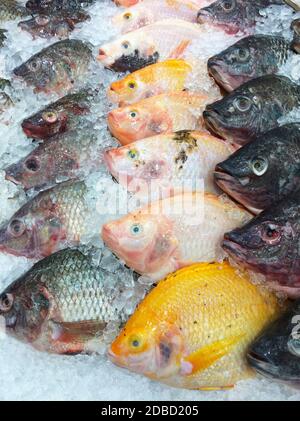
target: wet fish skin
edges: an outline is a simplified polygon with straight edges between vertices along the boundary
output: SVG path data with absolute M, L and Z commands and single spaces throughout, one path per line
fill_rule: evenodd
M 163 94 L 148 98 L 131 105 L 115 109 L 109 112 L 107 119 L 109 129 L 114 137 L 118 139 L 123 146 L 135 141 L 160 134 L 165 134 L 183 130 L 197 130 L 203 127 L 200 117 L 205 106 L 210 100 L 210 96 L 205 93 L 174 92 L 174 93 Z
M 10 20 L 14 20 L 18 18 L 23 18 L 27 16 L 29 16 L 29 12 L 16 1 L 14 0 L 1 0 L 0 5 L 0 22 L 5 22 Z
M 246 82 L 261 76 L 269 74 L 276 74 L 292 55 L 293 54 L 290 46 L 290 42 L 282 37 L 267 35 L 254 35 L 242 39 L 224 51 L 212 57 L 208 61 L 208 68 L 209 72 L 214 78 L 226 91 L 230 92 Z
M 79 40 L 72 39 L 59 41 L 45 48 L 33 56 L 27 61 L 19 67 L 15 68 L 13 72 L 15 76 L 22 78 L 27 84 L 34 87 L 35 92 L 46 92 L 44 93 L 54 92 L 61 93 L 61 91 L 68 91 L 76 86 L 80 79 L 86 74 L 93 59 L 91 48 L 87 43 Z
M 291 25 L 291 29 L 294 31 L 294 35 L 292 45 L 292 47 L 295 52 L 300 53 L 300 19 L 297 19 L 293 21 Z
M 248 354 L 248 361 L 253 368 L 260 374 L 274 381 L 278 381 L 293 387 L 299 388 L 300 384 L 300 344 L 297 336 L 300 310 L 300 305 L 299 300 L 290 305 L 289 309 L 286 310 L 285 314 L 275 321 L 271 323 L 255 341 L 250 347 Z
M 3 29 L 0 29 L 0 48 L 3 47 L 5 41 L 7 37 L 6 38 L 6 34 L 7 30 Z
M 40 259 L 68 246 L 78 245 L 80 239 L 84 232 L 86 224 L 86 217 L 88 210 L 87 205 L 85 200 L 87 188 L 84 182 L 78 181 L 71 181 L 56 186 L 39 194 L 28 202 L 18 211 L 14 215 L 8 222 L 3 224 L 0 229 L 0 251 L 17 256 L 22 256 L 32 259 Z
M 248 268 L 265 276 L 267 281 L 272 283 L 273 288 L 285 293 L 292 298 L 300 297 L 300 260 L 298 243 L 300 238 L 300 214 L 299 210 L 300 196 L 300 192 L 297 191 L 266 210 L 244 226 L 234 230 L 225 234 L 223 244 L 223 249 L 242 267 Z
M 10 91 L 11 85 L 9 81 L 5 79 L 0 78 L 0 113 L 2 113 L 14 105 L 13 101 L 10 96 Z
M 204 187 L 207 192 L 217 192 L 213 180 L 213 170 L 220 157 L 228 157 L 232 151 L 231 147 L 224 142 L 204 132 L 183 131 L 167 135 L 162 135 L 137 141 L 127 146 L 106 151 L 104 158 L 112 176 L 130 191 L 140 195 L 147 194 L 149 189 L 159 189 L 160 194 L 172 195 L 178 189 L 192 187 L 193 183 L 204 181 Z
M 271 5 L 282 5 L 287 4 L 282 0 L 218 0 L 206 7 L 201 9 L 198 14 L 198 23 L 202 24 L 207 23 L 214 27 L 222 28 L 226 32 L 230 34 L 235 34 L 240 31 L 249 35 L 254 33 L 256 22 L 256 18 L 259 17 L 261 12 Z
M 41 144 L 25 158 L 5 169 L 6 179 L 18 185 L 20 185 L 26 190 L 33 189 L 37 191 L 51 187 L 63 180 L 75 179 L 80 179 L 99 169 L 103 163 L 103 156 L 104 148 L 98 138 L 96 131 L 89 127 L 82 126 L 80 130 L 72 130 L 54 137 L 48 141 Z
M 25 119 L 22 123 L 23 132 L 30 138 L 44 140 L 48 139 L 60 133 L 76 128 L 89 113 L 93 102 L 96 101 L 97 92 L 88 89 L 84 89 L 75 93 L 69 94 L 45 107 L 45 108 L 33 115 Z
M 173 58 L 177 59 L 182 58 L 190 45 L 195 41 L 200 39 L 203 31 L 195 24 L 177 19 L 166 19 L 159 22 L 149 25 L 126 34 L 111 42 L 105 44 L 100 47 L 97 60 L 101 62 L 104 66 L 117 72 L 132 72 L 158 62 Z
M 195 192 L 185 191 L 170 197 L 154 201 L 148 205 L 117 220 L 106 223 L 102 229 L 102 238 L 104 242 L 121 260 L 126 262 L 127 266 L 139 273 L 156 281 L 179 268 L 187 266 L 195 262 L 213 262 L 223 257 L 219 245 L 221 240 L 228 227 L 240 226 L 249 219 L 249 214 L 230 201 L 225 201 L 220 197 L 199 190 Z
M 108 356 L 117 365 L 171 386 L 189 389 L 206 390 L 228 389 L 233 387 L 237 381 L 249 377 L 253 374 L 246 362 L 247 348 L 264 327 L 281 313 L 276 298 L 270 292 L 262 291 L 250 282 L 248 276 L 231 267 L 226 263 L 204 263 L 190 266 L 173 273 L 159 283 L 140 304 L 108 351 Z
M 121 273 L 109 273 L 101 267 L 101 263 L 94 263 L 92 256 L 93 250 L 87 250 L 65 249 L 46 258 L 36 264 L 26 273 L 6 288 L 0 295 L 0 314 L 5 320 L 7 333 L 24 342 L 29 343 L 38 350 L 62 354 L 71 354 L 95 351 L 91 346 L 103 343 L 103 331 L 108 322 L 114 322 L 121 325 L 126 319 L 125 310 L 119 310 L 114 305 L 114 300 L 123 291 L 122 279 L 117 284 L 112 277 L 122 277 Z M 124 268 L 122 274 L 126 275 L 130 271 Z M 114 293 L 110 290 L 114 284 Z M 10 306 L 5 305 L 9 300 Z
M 216 168 L 215 177 L 216 182 L 224 191 L 253 212 L 258 213 L 265 209 L 269 208 L 285 197 L 299 189 L 300 153 L 300 123 L 292 123 L 274 129 L 260 136 L 238 150 L 225 161 L 218 164 Z
M 204 120 L 206 124 L 213 132 L 230 141 L 241 145 L 245 144 L 252 140 L 259 135 L 279 126 L 278 120 L 300 106 L 300 87 L 285 76 L 273 75 L 266 75 L 245 83 L 230 93 L 221 100 L 207 106 L 203 114 Z
M 75 28 L 75 24 L 89 19 L 89 14 L 81 13 L 79 17 L 79 13 L 76 18 L 74 17 L 66 17 L 63 15 L 57 15 L 51 16 L 39 15 L 28 20 L 20 22 L 18 25 L 21 29 L 27 31 L 32 35 L 33 39 L 39 38 L 47 38 L 56 37 L 61 39 L 68 38 L 70 34 Z
M 81 11 L 82 6 L 91 4 L 96 0 L 88 0 L 84 1 L 78 0 L 30 0 L 26 2 L 26 7 L 31 13 L 38 14 L 45 14 L 49 15 L 67 13 L 69 14 L 74 13 Z

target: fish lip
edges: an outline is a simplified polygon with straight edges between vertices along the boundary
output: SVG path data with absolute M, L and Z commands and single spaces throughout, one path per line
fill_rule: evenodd
M 217 121 L 219 121 L 217 112 L 212 110 L 206 110 L 203 112 L 203 116 L 206 126 L 207 124 L 208 129 L 212 130 L 213 132 L 222 136 L 221 132 L 220 132 L 219 128 L 216 124 Z
M 243 262 L 246 255 L 246 251 L 244 247 L 237 243 L 231 240 L 227 237 L 227 234 L 224 235 L 224 240 L 222 241 L 221 246 L 229 255 L 234 257 L 234 258 L 243 260 Z
M 5 171 L 5 180 L 9 181 L 18 186 L 22 185 L 22 182 L 16 179 L 13 175 L 8 173 L 8 169 L 3 170 Z
M 227 92 L 231 92 L 236 88 L 232 86 L 226 77 L 228 75 L 222 71 L 221 60 L 216 60 L 211 62 L 213 63 L 211 64 L 210 65 L 208 61 L 208 71 L 209 73 L 220 86 Z
M 204 9 L 200 9 L 197 15 L 197 22 L 200 24 L 204 24 L 208 22 L 211 18 L 211 14 L 208 10 Z
M 119 240 L 118 238 L 113 232 L 106 224 L 102 228 L 102 236 L 104 243 L 106 243 L 108 245 L 109 249 L 111 245 L 114 244 L 118 245 L 119 244 Z

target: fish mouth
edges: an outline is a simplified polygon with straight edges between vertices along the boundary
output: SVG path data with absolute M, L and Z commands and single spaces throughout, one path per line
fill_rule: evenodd
M 113 57 L 109 56 L 105 51 L 103 48 L 100 48 L 98 52 L 97 59 L 99 61 L 106 67 L 110 67 L 114 64 L 114 60 Z
M 9 169 L 6 169 L 5 172 L 5 180 L 9 181 L 18 186 L 22 185 L 22 182 L 15 177 L 14 175 L 9 173 Z
M 225 251 L 228 254 L 236 260 L 240 262 L 244 262 L 246 258 L 246 249 L 239 244 L 229 238 L 229 234 L 225 234 L 224 236 L 224 240 L 222 241 L 221 246 Z
M 116 246 L 119 244 L 119 240 L 110 227 L 107 224 L 103 226 L 102 231 L 102 238 L 105 244 L 112 250 L 114 250 L 115 246 Z
M 231 83 L 236 81 L 234 80 L 229 80 L 232 79 L 223 69 L 222 66 L 222 61 L 220 60 L 214 59 L 210 59 L 208 62 L 208 71 L 209 73 L 220 86 L 227 92 L 232 92 L 233 90 L 239 86 L 239 84 L 233 83 Z
M 200 24 L 204 24 L 211 21 L 212 17 L 211 13 L 207 10 L 204 8 L 202 9 L 200 9 L 197 15 L 197 22 Z
M 219 115 L 216 111 L 210 110 L 205 110 L 203 113 L 203 117 L 206 125 L 208 129 L 220 136 L 223 137 L 222 131 L 219 125 L 218 126 L 218 122 L 221 122 Z

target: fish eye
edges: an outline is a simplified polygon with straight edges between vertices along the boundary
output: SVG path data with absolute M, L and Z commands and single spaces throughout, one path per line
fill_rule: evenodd
M 33 157 L 31 157 L 25 162 L 25 166 L 27 170 L 34 173 L 38 171 L 40 168 L 40 164 L 37 158 Z
M 140 350 L 143 345 L 143 342 L 141 337 L 137 335 L 133 335 L 128 338 L 130 348 L 134 351 L 136 351 Z
M 0 298 L 0 309 L 2 312 L 6 312 L 10 310 L 12 307 L 14 300 L 13 294 L 7 293 L 5 294 L 3 294 Z
M 130 151 L 129 149 L 128 156 L 129 158 L 133 160 L 139 159 L 138 158 L 139 154 L 137 150 L 135 149 L 131 149 Z
M 132 18 L 132 14 L 128 12 L 129 13 L 125 13 L 123 16 L 124 20 L 130 20 Z
M 236 99 L 236 101 L 234 103 L 235 108 L 239 111 L 242 112 L 246 112 L 250 110 L 252 104 L 250 100 L 249 99 L 245 97 L 243 97 Z
M 239 48 L 237 54 L 238 54 L 238 58 L 242 61 L 246 61 L 249 58 L 250 54 L 249 50 L 245 48 Z
M 9 230 L 12 235 L 17 238 L 18 237 L 22 236 L 25 231 L 26 228 L 24 223 L 20 220 L 15 219 L 15 220 L 12 221 L 9 226 Z
M 28 64 L 28 66 L 30 70 L 35 72 L 36 71 L 39 69 L 40 65 L 40 61 L 38 60 L 34 60 Z
M 229 0 L 226 0 L 221 3 L 221 6 L 225 12 L 233 10 L 234 6 L 234 2 Z
M 128 41 L 124 41 L 122 44 L 122 46 L 124 49 L 128 49 L 130 47 L 130 43 Z
M 264 158 L 260 157 L 256 157 L 258 158 L 254 158 L 251 162 L 251 168 L 254 174 L 259 177 L 265 174 L 268 168 L 268 160 Z
M 143 230 L 143 228 L 141 224 L 133 224 L 130 229 L 130 231 L 132 235 L 137 236 L 141 234 L 142 234 Z
M 35 18 L 35 22 L 40 26 L 44 26 L 48 24 L 50 20 L 47 16 L 38 16 Z
M 134 81 L 130 81 L 128 84 L 128 87 L 133 90 L 134 89 L 136 88 L 136 83 Z
M 281 232 L 280 227 L 277 226 L 277 225 L 270 223 L 268 223 L 263 227 L 262 236 L 263 241 L 271 245 L 275 245 L 280 241 L 281 237 Z
M 43 120 L 49 123 L 53 123 L 57 121 L 57 117 L 58 118 L 56 113 L 51 111 L 47 112 L 46 112 L 42 114 L 42 116 Z
M 135 119 L 138 115 L 137 111 L 133 110 L 129 113 L 130 118 Z

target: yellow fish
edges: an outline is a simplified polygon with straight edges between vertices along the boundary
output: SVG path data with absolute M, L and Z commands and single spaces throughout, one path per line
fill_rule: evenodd
M 213 102 L 220 98 L 220 91 L 208 74 L 207 69 L 207 64 L 198 60 L 169 59 L 165 61 L 157 63 L 136 71 L 130 74 L 122 79 L 112 83 L 108 91 L 108 96 L 111 102 L 116 103 L 120 106 L 128 105 L 141 100 L 147 98 L 164 93 L 169 93 L 177 91 L 190 90 L 197 92 L 202 92 L 206 91 L 211 94 L 211 101 Z
M 112 361 L 118 365 L 174 387 L 210 390 L 232 387 L 237 381 L 249 377 L 252 372 L 246 361 L 246 350 L 250 344 L 266 325 L 270 323 L 281 311 L 275 296 L 268 291 L 263 290 L 251 283 L 248 277 L 224 262 L 211 264 L 203 263 L 184 268 L 170 275 L 150 292 L 127 323 L 124 329 L 110 347 L 108 354 Z

